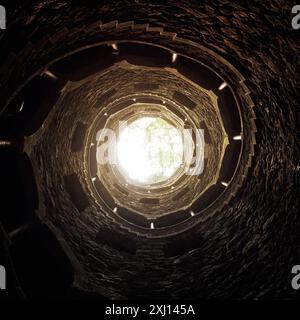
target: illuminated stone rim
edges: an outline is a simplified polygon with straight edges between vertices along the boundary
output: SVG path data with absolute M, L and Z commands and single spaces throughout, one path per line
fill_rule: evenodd
M 183 129 L 184 127 L 184 122 L 171 112 L 167 108 L 162 105 L 150 103 L 133 103 L 132 105 L 124 109 L 109 117 L 104 127 L 105 128 L 107 127 L 112 129 L 118 133 L 118 121 L 125 121 L 129 124 L 143 117 L 157 117 L 162 119 L 171 125 L 171 126 Z M 169 182 L 161 183 L 155 183 L 151 185 L 151 189 L 157 189 L 162 187 L 171 183 L 175 180 L 183 173 L 183 168 L 177 173 L 169 178 Z M 117 174 L 118 170 L 115 172 L 119 179 L 124 180 L 122 175 Z M 141 189 L 148 189 L 145 187 L 141 187 Z M 139 112 L 135 112 L 136 109 Z
M 143 117 L 157 117 L 162 119 L 174 127 L 181 128 L 183 129 L 184 123 L 174 115 L 166 108 L 163 110 L 161 109 L 163 106 L 152 104 L 148 104 L 136 103 L 131 106 L 126 108 L 111 116 L 115 119 L 108 120 L 104 128 L 108 127 L 112 129 L 116 132 L 118 132 L 118 121 L 125 121 L 129 124 Z M 174 183 L 184 172 L 184 168 L 182 167 L 177 170 L 167 179 L 161 182 L 151 184 L 148 187 L 140 183 L 133 182 L 130 184 L 131 179 L 129 178 L 125 179 L 125 174 L 117 164 L 116 166 L 111 166 L 111 171 L 114 175 L 115 178 L 123 184 L 127 184 L 126 188 L 137 193 L 147 194 L 149 190 L 154 191 L 168 186 Z M 126 114 L 130 114 L 135 108 L 139 108 L 138 112 L 133 114 L 126 118 Z M 106 182 L 106 188 L 108 188 L 108 184 Z M 123 117 L 121 113 L 125 113 Z M 132 188 L 135 184 L 136 188 Z M 100 176 L 98 171 L 98 175 L 100 179 Z
M 126 182 L 123 177 L 119 175 L 117 170 L 113 167 L 105 166 L 102 174 L 99 174 L 99 165 L 91 165 L 95 156 L 97 143 L 96 138 L 98 130 L 106 127 L 113 128 L 113 123 L 119 120 L 124 121 L 129 113 L 132 121 L 146 114 L 155 115 L 164 118 L 173 125 L 183 127 L 188 123 L 190 127 L 196 129 L 196 123 L 184 109 L 176 105 L 166 97 L 160 97 L 153 94 L 149 95 L 141 94 L 141 96 L 136 95 L 133 97 L 125 97 L 116 103 L 121 104 L 126 101 L 131 101 L 131 105 L 121 110 L 113 116 L 114 121 L 109 120 L 110 109 L 115 109 L 115 101 L 108 106 L 104 107 L 92 125 L 86 145 L 92 147 L 85 150 L 90 153 L 85 162 L 90 164 L 90 168 L 86 172 L 92 172 L 88 179 L 93 180 L 93 177 L 97 177 L 93 182 L 92 193 L 96 192 L 102 200 L 101 190 L 105 187 L 108 192 L 105 192 L 107 198 L 107 193 L 112 194 L 119 191 L 128 192 L 134 199 L 141 198 L 154 199 L 159 198 L 166 198 L 168 202 L 172 201 L 172 197 L 186 186 L 191 184 L 191 180 L 197 181 L 198 177 L 187 175 L 183 175 L 184 168 L 164 183 L 153 185 L 149 188 L 141 187 L 134 185 L 123 186 Z M 133 113 L 137 106 L 146 105 L 145 103 L 139 103 L 138 100 L 148 98 L 152 99 L 152 103 L 146 103 L 152 111 L 145 110 L 145 111 Z M 119 197 L 114 195 L 114 201 L 109 201 L 116 205 L 128 208 L 128 200 L 122 202 L 118 198 L 123 195 L 119 193 Z M 175 202 L 172 211 L 163 209 L 160 210 L 162 215 L 166 215 L 172 212 L 176 212 L 181 209 Z M 181 120 L 167 108 L 171 106 L 178 109 L 178 114 L 181 114 Z M 104 186 L 95 190 L 94 186 L 96 181 L 99 177 Z M 138 211 L 132 205 L 130 209 L 138 214 L 145 214 L 140 204 Z M 162 202 L 152 209 L 160 207 Z M 147 217 L 150 218 L 155 216 L 153 214 Z M 150 210 L 146 206 L 146 211 Z M 151 193 L 148 193 L 149 189 Z M 119 185 L 115 188 L 113 187 Z

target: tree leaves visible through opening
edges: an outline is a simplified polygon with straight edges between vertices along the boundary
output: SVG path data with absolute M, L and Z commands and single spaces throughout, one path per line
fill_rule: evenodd
M 158 117 L 143 117 L 132 122 L 120 132 L 118 143 L 118 161 L 121 168 L 130 179 L 139 183 L 150 184 L 161 182 L 172 176 L 179 168 L 182 163 L 183 153 L 183 149 L 182 136 L 180 131 L 166 121 Z

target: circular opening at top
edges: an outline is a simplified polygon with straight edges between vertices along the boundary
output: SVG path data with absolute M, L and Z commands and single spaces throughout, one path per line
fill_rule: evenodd
M 183 144 L 181 132 L 175 127 L 166 121 L 158 117 L 145 116 L 133 121 L 122 128 L 120 131 L 117 143 L 117 154 L 119 170 L 123 176 L 133 184 L 141 185 L 149 185 L 163 182 L 169 179 L 181 166 L 183 159 Z

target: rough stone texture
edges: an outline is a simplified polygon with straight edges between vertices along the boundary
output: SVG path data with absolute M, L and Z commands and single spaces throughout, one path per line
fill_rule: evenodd
M 257 146 L 254 161 L 248 177 L 239 193 L 220 215 L 201 224 L 188 236 L 197 239 L 198 248 L 185 254 L 169 258 L 163 256 L 163 241 L 145 240 L 138 241 L 137 255 L 122 254 L 115 250 L 84 239 L 83 228 L 74 218 L 74 224 L 65 226 L 62 220 L 59 227 L 84 262 L 83 267 L 89 271 L 86 289 L 93 290 L 97 289 L 111 297 L 185 298 L 297 298 L 297 293 L 290 286 L 292 266 L 300 263 L 299 172 L 299 123 L 296 118 L 299 107 L 299 32 L 292 30 L 290 26 L 292 1 L 255 1 L 231 2 L 226 0 L 204 1 L 200 4 L 196 1 L 183 2 L 169 1 L 163 4 L 155 4 L 148 1 L 116 1 L 112 3 L 95 2 L 92 6 L 77 0 L 78 6 L 73 8 L 66 1 L 36 1 L 35 7 L 24 2 L 17 7 L 17 1 L 8 4 L 9 18 L 7 36 L 0 35 L 1 55 L 1 96 L 6 97 L 14 90 L 13 86 L 25 80 L 29 72 L 41 65 L 52 55 L 50 37 L 59 32 L 61 48 L 70 40 L 76 47 L 76 40 L 85 33 L 83 25 L 95 22 L 97 29 L 99 19 L 104 23 L 115 20 L 148 23 L 204 45 L 218 52 L 228 60 L 245 76 L 247 84 L 251 91 L 257 117 Z M 37 59 L 26 39 L 30 39 L 35 48 L 45 46 L 44 55 Z M 64 190 L 58 183 L 55 189 L 48 189 L 49 194 L 55 197 Z M 26 64 L 17 64 L 28 53 L 33 58 Z M 54 208 L 57 212 L 64 209 L 65 202 L 62 198 L 60 208 Z M 48 176 L 45 166 L 45 179 L 55 179 Z M 14 72 L 14 84 L 9 79 Z M 181 235 L 183 243 L 188 235 Z M 94 260 L 86 259 L 87 253 Z M 56 177 L 60 181 L 59 170 Z M 87 213 L 92 223 L 93 217 Z
M 165 190 L 166 196 L 157 207 L 151 206 L 150 218 L 157 212 L 164 213 L 187 206 L 202 193 L 204 189 L 209 187 L 218 180 L 221 160 L 223 155 L 224 141 L 223 132 L 218 113 L 214 110 L 213 101 L 217 105 L 214 95 L 203 90 L 178 77 L 176 73 L 165 70 L 152 68 L 150 69 L 132 66 L 123 61 L 110 69 L 86 79 L 81 82 L 69 83 L 60 99 L 49 117 L 45 126 L 32 140 L 39 140 L 39 146 L 35 148 L 35 153 L 42 155 L 45 161 L 57 155 L 46 152 L 55 146 L 61 155 L 62 163 L 58 167 L 65 165 L 64 174 L 69 174 L 72 170 L 85 179 L 83 162 L 81 158 L 71 168 L 66 168 L 72 161 L 72 153 L 70 153 L 70 138 L 76 122 L 81 121 L 91 125 L 99 112 L 98 99 L 104 93 L 116 87 L 116 92 L 105 103 L 105 107 L 110 102 L 135 93 L 134 88 L 134 83 L 159 83 L 160 87 L 154 94 L 158 94 L 164 98 L 172 99 L 173 90 L 179 90 L 189 95 L 199 104 L 199 108 L 189 113 L 198 128 L 200 120 L 205 121 L 212 138 L 211 147 L 208 151 L 206 169 L 201 176 L 201 180 L 198 176 L 188 176 L 182 187 L 189 185 L 194 186 L 177 202 L 171 200 L 176 191 L 169 195 Z M 137 194 L 134 193 L 133 198 L 127 197 L 123 200 L 127 207 L 131 207 L 140 212 L 146 211 L 143 204 L 136 204 Z M 104 172 L 100 180 L 106 185 L 108 190 L 114 190 L 111 177 Z M 43 147 L 45 140 L 49 142 L 46 151 Z M 118 194 L 117 198 L 123 195 L 116 189 L 113 194 Z M 56 132 L 61 137 L 58 141 L 57 136 L 53 136 L 52 132 Z M 110 114 L 109 107 L 105 110 Z M 71 159 L 65 164 L 66 158 Z M 53 166 L 50 170 L 57 170 Z

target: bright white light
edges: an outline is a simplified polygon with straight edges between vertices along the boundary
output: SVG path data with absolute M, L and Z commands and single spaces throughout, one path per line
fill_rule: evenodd
M 46 75 L 50 78 L 54 80 L 57 80 L 58 79 L 56 75 L 54 75 L 51 71 L 47 70 L 43 73 Z
M 228 183 L 226 182 L 221 182 L 222 185 L 226 187 L 228 186 Z
M 227 86 L 227 83 L 225 82 L 221 84 L 218 89 L 219 90 L 221 91 L 222 90 Z
M 0 144 L 0 146 L 10 146 L 12 143 L 9 141 L 2 141 L 1 139 Z
M 233 139 L 234 140 L 241 140 L 242 139 L 241 135 L 236 135 L 238 136 L 234 136 Z
M 178 56 L 177 53 L 173 53 L 172 56 L 172 63 L 175 63 L 177 59 Z
M 183 144 L 181 132 L 164 120 L 158 117 L 148 117 L 150 116 L 137 119 L 120 130 L 117 145 L 117 153 L 118 163 L 120 170 L 127 177 L 135 183 L 147 185 L 164 181 L 170 177 L 179 169 L 183 159 Z
M 23 101 L 19 110 L 20 113 L 23 109 L 24 107 L 24 101 Z

